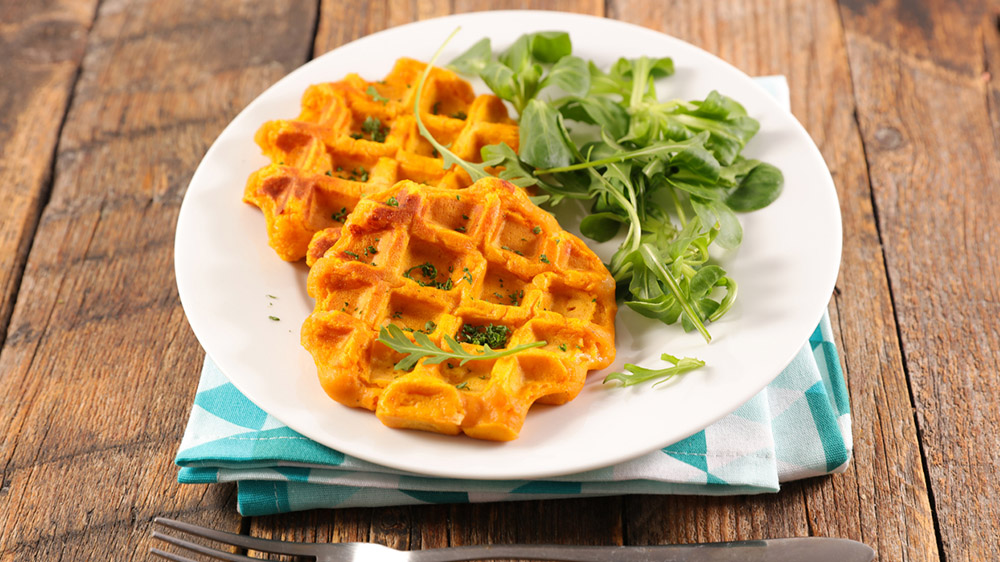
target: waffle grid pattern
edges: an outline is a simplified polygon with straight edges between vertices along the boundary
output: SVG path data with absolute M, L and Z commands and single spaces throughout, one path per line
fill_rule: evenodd
M 363 196 L 386 189 L 403 179 L 441 187 L 462 188 L 472 183 L 467 173 L 456 167 L 442 169 L 443 160 L 420 134 L 413 113 L 416 86 L 426 65 L 411 59 L 400 59 L 383 81 L 369 82 L 351 73 L 343 81 L 313 85 L 303 94 L 301 112 L 297 119 L 269 121 L 258 130 L 255 140 L 271 163 L 249 176 L 243 200 L 260 208 L 266 216 L 269 243 L 283 260 L 296 261 L 306 256 L 311 238 L 318 232 L 326 230 L 314 258 L 335 242 L 344 221 Z M 499 98 L 489 95 L 475 96 L 470 84 L 450 71 L 434 68 L 428 77 L 421 100 L 421 118 L 433 137 L 466 161 L 479 162 L 482 146 L 503 142 L 517 150 L 519 130 Z
M 359 202 L 338 239 L 312 267 L 307 285 L 317 307 L 302 328 L 303 345 L 314 355 L 322 385 L 329 395 L 343 404 L 374 410 L 379 419 L 390 427 L 418 429 L 499 441 L 516 438 L 532 403 L 563 404 L 580 392 L 588 371 L 608 366 L 614 358 L 615 284 L 602 263 L 582 241 L 562 230 L 554 218 L 530 202 L 523 190 L 491 177 L 459 192 L 405 181 Z M 508 347 L 543 340 L 548 344 L 506 358 L 434 365 L 419 364 L 410 372 L 393 369 L 403 356 L 377 341 L 379 329 L 390 322 L 408 331 L 424 331 L 440 347 L 445 334 L 459 337 L 463 327 L 505 326 L 509 332 Z M 465 342 L 467 350 L 479 349 Z

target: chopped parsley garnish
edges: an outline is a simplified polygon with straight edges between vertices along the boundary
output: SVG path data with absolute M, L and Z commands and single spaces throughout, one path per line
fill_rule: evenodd
M 280 321 L 280 318 L 279 318 L 275 316 L 268 316 L 269 319 L 273 321 Z
M 353 258 L 356 260 L 360 259 L 360 257 L 357 253 L 350 251 L 345 251 L 347 250 L 343 251 L 344 254 Z
M 520 256 L 521 256 L 525 255 L 520 251 L 504 245 L 505 246 L 501 246 L 501 249 L 504 250 L 512 252 Z
M 346 207 L 342 207 L 340 211 L 332 215 L 332 220 L 339 222 L 343 222 L 344 219 L 348 213 Z
M 439 114 L 440 110 L 440 102 L 435 102 L 432 107 L 432 114 L 437 115 Z
M 465 233 L 466 231 L 466 227 L 464 226 L 460 226 L 456 228 L 455 227 L 455 231 L 462 233 Z
M 401 319 L 402 317 L 402 312 L 400 311 L 395 311 L 392 316 L 395 319 Z
M 333 174 L 332 170 L 329 170 L 325 172 L 325 175 L 332 177 L 333 175 Z
M 425 263 L 411 267 L 404 272 L 403 276 L 414 281 L 424 288 L 428 286 L 443 290 L 451 290 L 454 285 L 453 281 L 449 278 L 444 282 L 439 282 L 436 280 L 438 273 L 437 269 L 430 261 Z M 414 278 L 411 273 L 415 270 L 419 270 L 420 274 L 425 280 Z
M 423 331 L 429 334 L 435 330 L 437 326 L 435 322 L 431 321 L 427 321 L 425 324 Z
M 365 93 L 370 96 L 374 100 L 372 101 L 381 102 L 385 104 L 390 100 L 380 95 L 373 85 L 369 85 Z
M 378 251 L 373 245 L 369 245 L 365 250 L 365 256 L 372 255 L 374 255 L 378 253 Z
M 508 295 L 512 305 L 518 305 L 523 297 L 525 291 L 521 290 L 512 293 Z
M 465 120 L 467 119 L 467 115 L 464 111 L 459 111 L 451 115 L 451 117 L 457 119 L 461 120 Z
M 462 219 L 467 220 L 469 220 L 470 217 L 468 215 L 464 214 L 462 214 Z
M 369 174 L 367 170 L 363 167 L 359 167 L 354 170 L 350 172 L 349 176 L 337 176 L 343 179 L 353 181 L 362 182 L 366 182 L 369 178 Z M 339 172 L 343 171 L 343 167 L 338 167 L 337 170 Z
M 384 143 L 389 129 L 387 126 L 383 126 L 380 120 L 369 115 L 362 124 L 362 131 L 370 135 L 373 142 Z
M 456 389 L 466 389 L 468 385 L 468 381 L 463 381 L 463 382 L 455 386 Z
M 468 324 L 463 325 L 457 337 L 458 341 L 478 345 L 488 346 L 492 349 L 498 349 L 506 347 L 511 332 L 510 328 L 504 325 L 494 325 L 493 323 L 483 326 L 475 326 Z
M 353 133 L 349 135 L 351 138 L 356 140 L 360 140 L 364 138 L 362 134 L 358 133 Z
M 563 352 L 567 351 L 567 346 L 564 342 L 557 347 Z
M 550 262 L 546 255 L 544 254 L 543 253 L 540 257 L 540 261 L 544 263 L 549 264 Z
M 537 235 L 541 233 L 541 229 L 539 226 L 535 226 L 532 230 L 533 233 Z
M 270 294 L 266 294 L 266 297 L 270 299 L 276 299 L 278 298 L 274 295 Z
M 462 269 L 464 273 L 461 279 L 465 279 L 469 284 L 473 284 L 473 278 L 469 269 L 469 268 L 466 267 Z
M 393 197 L 388 198 L 385 203 L 386 205 L 394 207 L 398 207 L 399 203 L 397 199 L 393 196 Z

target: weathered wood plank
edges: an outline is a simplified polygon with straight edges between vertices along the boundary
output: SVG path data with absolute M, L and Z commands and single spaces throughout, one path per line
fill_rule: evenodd
M 1000 154 L 1000 1 L 996 1 L 996 5 L 991 9 L 986 10 L 982 23 L 985 58 L 985 67 L 981 77 L 988 87 L 988 108 L 991 120 L 995 151 Z
M 0 346 L 4 342 L 23 268 L 42 207 L 48 195 L 53 157 L 59 133 L 83 54 L 88 31 L 93 20 L 96 2 L 71 2 L 63 1 L 20 3 L 2 1 L 0 7 L 3 17 L 0 23 L 0 123 L 0 154 L 4 155 L 0 169 Z
M 996 189 L 1000 168 L 984 80 L 984 35 L 997 32 L 987 25 L 980 2 L 961 3 L 911 2 L 845 2 L 842 10 L 861 134 L 863 138 L 900 335 L 923 445 L 944 557 L 949 560 L 983 560 L 1000 558 L 1000 537 L 995 525 L 982 523 L 1000 518 L 1000 504 L 994 494 L 1000 483 L 997 464 L 1000 387 L 994 383 L 1000 360 L 993 342 L 1000 341 L 1000 327 L 996 319 L 1000 297 L 995 280 L 1000 254 L 994 241 L 1000 234 Z
M 873 216 L 864 156 L 856 124 L 843 33 L 833 2 L 754 2 L 721 1 L 671 6 L 624 1 L 613 3 L 609 15 L 665 31 L 714 52 L 751 74 L 785 74 L 790 82 L 793 113 L 802 121 L 822 151 L 838 187 L 844 224 L 844 253 L 833 312 L 839 323 L 840 346 L 852 399 L 855 443 L 854 461 L 847 474 L 787 486 L 777 497 L 717 499 L 689 498 L 664 499 L 635 505 L 629 517 L 628 537 L 645 542 L 710 540 L 808 534 L 850 537 L 870 543 L 879 550 L 880 560 L 928 560 L 936 558 L 933 523 L 925 489 L 919 451 L 881 251 Z M 642 529 L 671 529 L 651 533 Z M 667 525 L 680 519 L 684 525 Z M 635 521 L 643 522 L 634 532 Z
M 0 360 L 3 388 L 20 389 L 0 397 L 0 431 L 3 447 L 4 493 L 0 495 L 0 559 L 147 559 L 150 519 L 163 514 L 239 530 L 232 486 L 178 486 L 172 462 L 193 397 L 203 354 L 187 325 L 177 297 L 173 276 L 172 240 L 179 203 L 193 170 L 212 140 L 235 113 L 272 82 L 305 60 L 309 51 L 316 6 L 299 3 L 249 6 L 240 2 L 197 3 L 110 0 L 102 3 L 88 42 L 82 71 L 59 143 L 50 202 L 42 214 Z M 234 205 L 243 190 L 234 184 Z

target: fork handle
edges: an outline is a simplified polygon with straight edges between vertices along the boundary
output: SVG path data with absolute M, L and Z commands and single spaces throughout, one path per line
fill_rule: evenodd
M 861 543 L 846 539 L 814 537 L 697 544 L 693 545 L 637 546 L 508 545 L 466 546 L 410 552 L 413 562 L 456 562 L 497 558 L 514 558 L 563 562 L 795 562 L 803 560 L 814 562 L 870 562 L 873 557 L 872 549 Z

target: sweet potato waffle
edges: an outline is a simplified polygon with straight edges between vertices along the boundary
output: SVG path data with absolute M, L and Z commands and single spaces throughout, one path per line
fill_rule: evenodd
M 420 136 L 413 113 L 414 97 L 425 63 L 401 58 L 382 82 L 368 82 L 353 73 L 341 81 L 310 86 L 303 95 L 301 113 L 296 120 L 279 120 L 266 123 L 257 132 L 255 140 L 272 163 L 249 176 L 243 200 L 260 208 L 266 216 L 269 243 L 284 260 L 295 261 L 306 256 L 308 244 L 316 232 L 326 229 L 327 246 L 337 239 L 341 225 L 363 196 L 389 188 L 402 179 L 443 187 L 460 188 L 471 184 L 468 174 L 459 168 L 443 169 L 443 162 L 430 143 Z M 503 142 L 517 150 L 519 130 L 499 98 L 489 95 L 475 96 L 470 84 L 449 71 L 435 68 L 429 74 L 421 101 L 421 119 L 434 137 L 466 161 L 481 162 L 480 149 L 485 145 Z
M 385 425 L 502 441 L 516 438 L 532 403 L 563 404 L 579 394 L 589 370 L 606 367 L 614 360 L 615 283 L 598 257 L 579 239 L 562 230 L 554 218 L 533 204 L 522 190 L 500 179 L 486 178 L 461 191 L 427 186 L 407 181 L 358 202 L 335 244 L 313 265 L 308 278 L 308 291 L 317 304 L 302 328 L 302 344 L 314 356 L 322 386 L 331 397 L 345 405 L 371 409 Z M 404 357 L 377 340 L 380 328 L 390 323 L 410 332 L 423 330 L 433 342 L 447 350 L 442 338 L 449 334 L 462 342 L 462 334 L 503 326 L 507 347 L 544 340 L 547 344 L 499 359 L 426 365 L 422 362 L 408 372 L 393 368 Z M 463 343 L 466 350 L 481 350 L 479 346 Z

